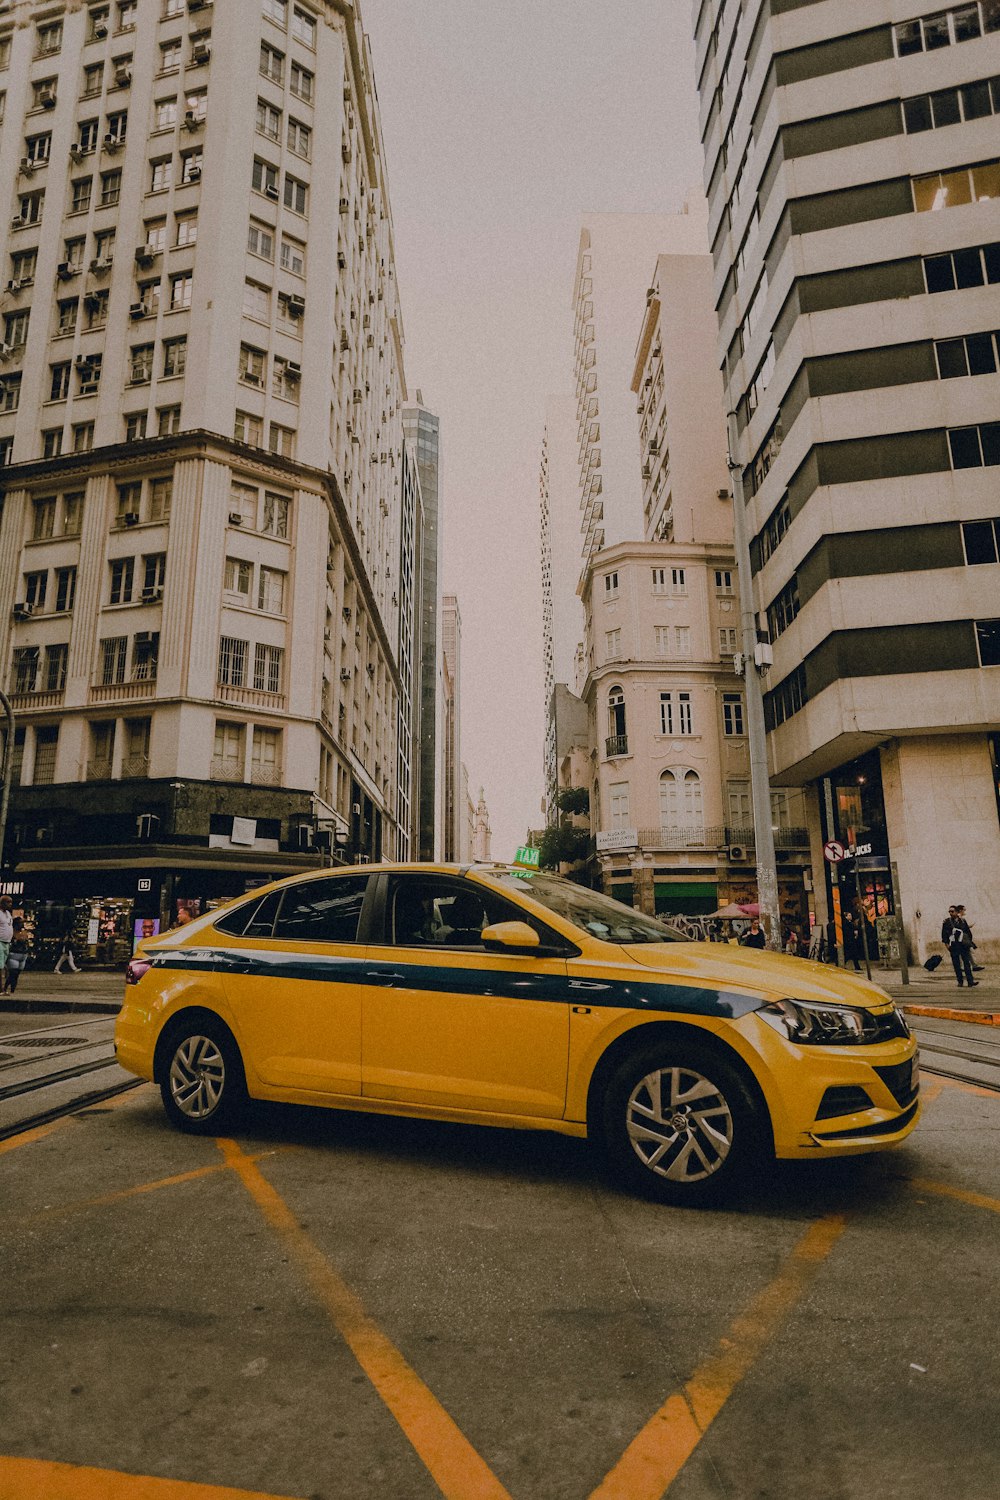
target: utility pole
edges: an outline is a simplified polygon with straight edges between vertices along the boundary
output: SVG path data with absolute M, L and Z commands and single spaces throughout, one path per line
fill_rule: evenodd
M 766 743 L 761 674 L 771 663 L 770 647 L 758 641 L 757 619 L 753 599 L 753 582 L 742 478 L 742 467 L 738 461 L 739 436 L 735 412 L 728 413 L 729 458 L 728 463 L 732 486 L 735 550 L 740 597 L 741 621 L 741 640 L 755 841 L 759 911 L 769 945 L 775 951 L 781 951 L 781 925 Z
M 3 761 L 2 788 L 0 792 L 0 868 L 2 868 L 2 861 L 13 771 L 15 726 L 14 714 L 9 697 L 0 689 L 0 704 L 6 716 L 6 734 Z

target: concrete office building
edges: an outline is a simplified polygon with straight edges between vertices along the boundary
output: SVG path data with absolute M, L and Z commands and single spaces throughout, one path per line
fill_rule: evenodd
M 17 790 L 7 853 L 30 900 L 113 930 L 116 957 L 127 944 L 132 907 L 150 920 L 173 920 L 180 902 L 202 904 L 340 850 L 371 859 L 398 849 L 401 562 L 403 360 L 390 214 L 372 68 L 356 5 L 310 0 L 196 6 L 179 0 L 126 0 L 87 7 L 21 4 L 0 13 L 0 84 L 6 109 L 0 145 L 4 301 L 0 314 L 0 444 L 5 494 L 0 536 L 0 650 L 18 717 Z
M 403 422 L 405 437 L 416 457 L 420 481 L 422 505 L 421 557 L 419 577 L 420 607 L 417 631 L 420 685 L 416 706 L 418 723 L 416 765 L 418 780 L 417 807 L 418 837 L 413 846 L 415 857 L 428 861 L 440 856 L 440 845 L 435 841 L 440 822 L 440 789 L 435 778 L 439 760 L 438 738 L 440 730 L 441 707 L 438 696 L 440 621 L 440 553 L 441 451 L 439 418 L 424 404 L 422 392 L 417 388 L 414 405 L 403 406 Z
M 578 499 L 582 542 L 578 544 L 578 558 L 584 566 L 597 550 L 642 535 L 641 487 L 635 460 L 634 402 L 629 390 L 634 360 L 636 308 L 641 307 L 650 272 L 659 253 L 698 254 L 707 251 L 704 202 L 698 197 L 679 214 L 588 215 L 581 230 L 573 287 L 574 339 L 574 391 L 576 396 Z
M 402 488 L 398 617 L 399 621 L 398 661 L 400 684 L 398 733 L 397 814 L 397 858 L 413 858 L 419 842 L 420 745 L 419 741 L 421 692 L 419 630 L 421 611 L 420 593 L 422 574 L 423 514 L 418 465 L 409 443 L 404 439 L 402 451 Z
M 461 712 L 460 689 L 461 621 L 458 598 L 453 593 L 442 596 L 441 623 L 442 735 L 437 778 L 441 787 L 440 804 L 440 858 L 448 862 L 462 859 L 464 831 L 467 827 L 468 792 L 467 783 L 463 788 L 463 776 L 467 777 L 461 756 Z
M 569 396 L 558 396 L 547 399 L 539 476 L 539 500 L 541 551 L 544 692 L 546 723 L 544 762 L 546 816 L 548 823 L 556 818 L 557 762 L 556 729 L 553 694 L 556 684 L 568 684 L 573 677 L 575 651 L 582 637 L 583 620 L 575 585 L 579 570 L 579 478 L 576 433 L 576 400 Z
M 814 871 L 822 871 L 824 836 L 867 846 L 859 871 L 871 916 L 892 911 L 891 866 L 898 870 L 902 917 L 917 957 L 936 939 L 949 902 L 966 901 L 982 953 L 1000 953 L 1000 826 L 998 822 L 1000 659 L 996 470 L 1000 463 L 997 286 L 1000 281 L 1000 152 L 998 146 L 1000 3 L 984 0 L 933 9 L 910 0 L 769 0 L 741 6 L 705 0 L 696 8 L 697 61 L 718 317 L 728 405 L 738 416 L 757 605 L 774 642 L 766 702 L 773 779 L 809 789 Z M 831 883 L 821 895 L 821 915 L 836 915 L 842 891 Z

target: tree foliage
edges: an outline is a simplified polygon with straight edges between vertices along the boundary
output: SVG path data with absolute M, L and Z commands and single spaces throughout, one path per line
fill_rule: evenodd
M 557 794 L 556 801 L 558 808 L 564 813 L 572 815 L 588 815 L 590 808 L 590 799 L 588 790 L 584 787 L 564 788 Z
M 561 863 L 572 864 L 588 859 L 592 851 L 592 841 L 589 831 L 585 829 L 575 829 L 567 825 L 549 825 L 543 832 L 540 845 L 540 867 L 547 869 L 557 869 Z

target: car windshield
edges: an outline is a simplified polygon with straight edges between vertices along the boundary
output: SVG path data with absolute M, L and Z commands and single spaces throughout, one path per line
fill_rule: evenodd
M 526 870 L 490 871 L 486 878 L 516 893 L 525 894 L 590 935 L 604 941 L 628 945 L 690 941 L 684 934 L 660 921 L 637 912 L 620 902 L 556 876 Z

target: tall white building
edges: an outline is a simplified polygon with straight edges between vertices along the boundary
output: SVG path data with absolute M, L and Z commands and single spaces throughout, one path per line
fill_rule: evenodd
M 463 839 L 467 840 L 468 816 L 468 777 L 462 762 L 461 745 L 461 620 L 458 598 L 454 593 L 442 596 L 441 618 L 442 708 L 442 727 L 438 778 L 441 789 L 440 857 L 446 861 L 460 860 L 463 854 Z
M 887 916 L 894 907 L 893 866 L 911 946 L 922 959 L 951 901 L 964 901 L 973 913 L 981 952 L 1000 952 L 1000 672 L 997 467 L 1000 463 L 1000 349 L 996 340 L 1000 250 L 1000 92 L 1000 3 L 983 0 L 935 8 L 910 0 L 831 0 L 735 5 L 706 0 L 694 9 L 719 340 L 729 408 L 737 414 L 758 611 L 774 643 L 765 704 L 774 781 L 808 788 L 814 871 L 823 915 L 837 922 L 854 884 L 840 885 L 821 855 L 824 837 L 867 846 L 858 871 L 869 916 Z
M 707 251 L 705 208 L 700 196 L 679 214 L 588 215 L 581 230 L 573 288 L 574 334 L 574 376 L 576 401 L 578 489 L 582 543 L 579 548 L 583 567 L 600 548 L 643 536 L 642 492 L 636 460 L 635 409 L 630 387 L 634 361 L 636 308 L 641 307 L 651 269 L 660 253 L 697 254 Z
M 403 343 L 376 92 L 357 5 L 300 0 L 195 5 L 186 0 L 125 0 L 83 7 L 23 3 L 0 14 L 0 88 L 6 96 L 0 150 L 4 302 L 0 315 L 0 448 L 6 493 L 0 532 L 0 655 L 19 717 L 19 779 L 8 850 L 30 897 L 79 913 L 106 905 L 115 923 L 131 901 L 171 920 L 178 900 L 205 901 L 311 859 L 317 842 L 372 857 L 397 849 L 399 757 Z
M 545 760 L 546 811 L 549 822 L 554 818 L 557 783 L 557 751 L 553 692 L 557 682 L 567 684 L 573 680 L 574 656 L 583 631 L 583 617 L 575 586 L 579 565 L 579 482 L 576 434 L 576 400 L 570 396 L 555 396 L 547 399 L 539 476 L 544 685 L 546 725 Z

